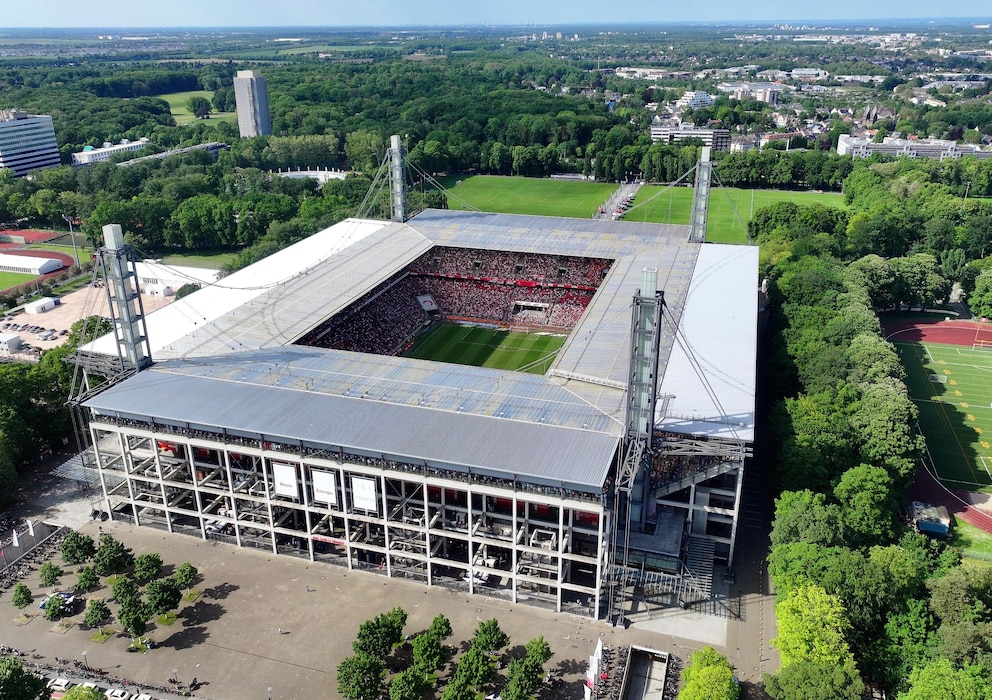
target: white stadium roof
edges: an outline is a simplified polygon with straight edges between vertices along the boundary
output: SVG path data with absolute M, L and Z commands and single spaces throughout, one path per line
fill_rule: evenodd
M 589 487 L 602 486 L 623 433 L 632 301 L 645 267 L 656 268 L 666 304 L 660 366 L 662 394 L 668 395 L 668 416 L 658 416 L 660 428 L 670 432 L 747 441 L 753 439 L 757 297 L 757 248 L 687 242 L 688 227 L 562 218 L 427 210 L 404 224 L 352 219 L 340 223 L 148 315 L 147 324 L 154 366 L 86 401 L 96 413 L 147 418 L 189 425 L 218 426 L 234 433 L 279 436 L 293 441 L 320 442 L 406 459 L 455 464 Z M 546 376 L 293 345 L 295 341 L 437 245 L 606 258 L 616 261 Z M 113 337 L 100 338 L 86 349 L 115 355 Z

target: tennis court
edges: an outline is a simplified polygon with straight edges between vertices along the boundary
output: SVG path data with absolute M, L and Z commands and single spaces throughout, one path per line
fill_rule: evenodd
M 547 371 L 565 340 L 565 336 L 539 333 L 516 332 L 456 324 L 439 324 L 422 336 L 404 355 L 408 357 L 475 366 L 543 374 Z
M 928 455 L 940 480 L 949 488 L 992 492 L 992 343 L 986 345 L 972 328 L 968 344 L 955 345 L 891 338 L 907 371 L 907 387 L 919 410 L 920 428 L 926 439 Z

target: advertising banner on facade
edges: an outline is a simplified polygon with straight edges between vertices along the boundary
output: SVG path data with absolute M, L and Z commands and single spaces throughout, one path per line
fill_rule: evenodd
M 273 475 L 275 482 L 275 494 L 279 496 L 284 496 L 295 499 L 299 499 L 299 492 L 297 476 L 297 465 L 284 463 L 272 462 Z
M 376 494 L 375 479 L 364 477 L 352 476 L 351 480 L 352 488 L 352 504 L 354 508 L 374 512 L 378 512 L 378 505 Z
M 311 475 L 313 486 L 313 497 L 314 501 L 324 503 L 330 506 L 337 506 L 336 489 L 336 480 L 335 473 L 322 471 L 312 470 Z

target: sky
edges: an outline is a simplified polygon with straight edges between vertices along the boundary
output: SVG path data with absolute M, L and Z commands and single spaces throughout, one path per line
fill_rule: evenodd
M 661 2 L 653 0 L 387 0 L 123 0 L 1 0 L 0 27 L 105 27 L 374 26 L 481 24 L 522 25 L 568 25 L 578 23 L 659 22 L 704 21 L 763 21 L 891 19 L 930 18 L 937 10 L 942 18 L 974 17 L 984 9 L 985 17 L 992 17 L 988 4 L 971 0 L 901 0 L 897 3 L 879 3 L 860 0 L 837 0 L 815 3 L 798 3 L 793 0 L 769 0 L 753 2 L 738 0 L 710 0 L 706 2 Z

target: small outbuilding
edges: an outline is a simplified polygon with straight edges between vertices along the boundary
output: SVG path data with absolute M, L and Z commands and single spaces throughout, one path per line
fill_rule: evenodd
M 22 343 L 19 334 L 0 334 L 0 356 L 8 356 L 20 351 Z
M 24 305 L 24 311 L 28 314 L 38 314 L 43 313 L 52 309 L 59 304 L 59 300 L 51 297 L 45 297 L 35 301 L 29 302 Z

